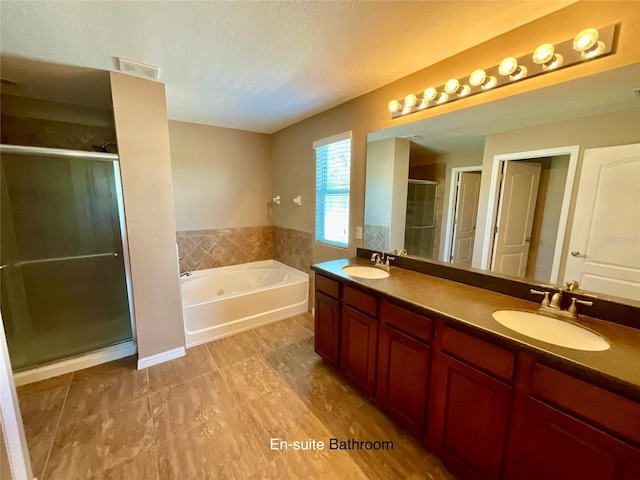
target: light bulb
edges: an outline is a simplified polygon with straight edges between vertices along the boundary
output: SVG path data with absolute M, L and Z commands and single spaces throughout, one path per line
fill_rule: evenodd
M 549 62 L 553 59 L 555 50 L 553 44 L 542 44 L 536 48 L 533 54 L 533 62 L 537 64 L 545 64 Z
M 463 85 L 459 91 L 457 95 L 459 96 L 457 97 L 464 97 L 470 94 L 470 86 L 468 85 Z
M 555 54 L 550 61 L 542 65 L 543 70 L 547 71 L 555 69 L 563 65 L 563 56 L 559 54 Z
M 430 101 L 434 100 L 437 96 L 438 93 L 436 89 L 432 87 L 428 87 L 424 92 L 423 97 L 426 101 Z
M 422 110 L 426 108 L 427 108 L 428 104 L 429 103 L 424 100 L 422 100 L 418 106 L 418 109 Z
M 499 69 L 499 73 L 503 76 L 507 76 L 512 74 L 516 71 L 518 67 L 518 63 L 515 57 L 509 57 L 504 59 L 500 62 Z
M 405 97 L 404 102 L 405 107 L 411 107 L 415 106 L 417 102 L 417 98 L 416 95 L 412 94 L 409 94 Z
M 393 100 L 389 102 L 388 107 L 389 111 L 392 113 L 398 112 L 399 111 L 401 107 L 400 102 L 396 100 Z
M 457 92 L 460 87 L 460 82 L 456 79 L 449 79 L 445 84 L 444 89 L 447 94 L 453 94 Z
M 598 41 L 594 47 L 585 51 L 581 52 L 581 58 L 583 59 L 587 59 L 595 57 L 603 53 L 605 49 L 605 45 L 602 41 Z
M 437 100 L 436 98 L 436 103 L 439 104 L 441 104 L 447 101 L 449 98 L 448 94 L 444 92 L 440 92 L 442 93 L 439 93 Z
M 573 49 L 580 52 L 584 52 L 589 50 L 596 46 L 598 41 L 599 35 L 598 29 L 591 28 L 587 28 L 576 35 L 573 42 Z
M 403 109 L 402 110 L 402 114 L 407 114 L 411 111 L 411 107 L 405 105 Z
M 497 80 L 495 76 L 491 76 L 486 79 L 486 80 L 481 86 L 482 90 L 488 90 L 492 88 L 497 85 Z
M 469 83 L 473 86 L 478 86 L 484 83 L 486 79 L 487 76 L 485 71 L 481 69 L 480 69 L 473 71 L 469 78 Z

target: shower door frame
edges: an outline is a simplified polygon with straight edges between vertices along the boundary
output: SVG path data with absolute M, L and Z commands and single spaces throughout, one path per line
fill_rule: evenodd
M 68 158 L 105 161 L 112 163 L 113 168 L 121 238 L 129 314 L 132 336 L 132 340 L 123 342 L 67 359 L 63 359 L 14 374 L 14 379 L 17 386 L 48 378 L 52 376 L 61 374 L 113 360 L 137 353 L 133 294 L 130 261 L 121 175 L 118 154 L 39 147 L 0 144 L 0 153 L 20 155 L 35 155 L 41 157 Z M 107 353 L 107 350 L 117 348 L 117 351 Z

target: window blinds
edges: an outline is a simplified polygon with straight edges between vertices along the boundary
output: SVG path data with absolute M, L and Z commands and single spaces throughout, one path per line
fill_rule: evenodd
M 316 151 L 316 241 L 322 243 L 345 248 L 348 246 L 349 220 L 350 176 L 351 152 L 351 132 L 315 142 L 314 147 Z

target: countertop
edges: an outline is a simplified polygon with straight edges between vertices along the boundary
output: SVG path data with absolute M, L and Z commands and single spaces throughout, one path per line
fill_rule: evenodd
M 423 312 L 427 316 L 440 318 L 447 323 L 513 350 L 523 350 L 545 360 L 548 364 L 587 380 L 592 380 L 628 397 L 640 401 L 640 330 L 593 318 L 580 314 L 577 323 L 603 336 L 610 344 L 610 349 L 598 352 L 587 352 L 554 345 L 528 337 L 505 327 L 493 319 L 492 312 L 501 309 L 518 309 L 534 311 L 538 309 L 539 304 L 487 290 L 396 267 L 391 267 L 390 276 L 383 279 L 366 279 L 350 276 L 342 271 L 342 267 L 349 265 L 359 265 L 372 266 L 372 262 L 359 258 L 352 258 L 324 262 L 311 266 L 314 271 L 379 295 L 396 299 Z

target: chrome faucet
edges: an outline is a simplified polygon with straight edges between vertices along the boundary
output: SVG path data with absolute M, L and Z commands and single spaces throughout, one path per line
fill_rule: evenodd
M 186 270 L 186 271 L 180 273 L 179 277 L 187 277 L 192 275 L 192 272 L 190 270 Z
M 544 312 L 548 312 L 562 316 L 575 319 L 578 318 L 577 304 L 588 306 L 593 306 L 593 301 L 580 300 L 574 297 L 571 297 L 572 301 L 571 305 L 569 306 L 567 310 L 562 310 L 561 305 L 563 291 L 561 288 L 558 292 L 554 293 L 549 301 L 549 292 L 542 291 L 531 289 L 529 293 L 540 295 L 544 295 L 544 297 L 539 308 L 540 311 Z M 572 291 L 570 287 L 569 291 Z
M 375 252 L 371 255 L 371 259 L 374 263 L 374 267 L 380 268 L 386 271 L 389 271 L 391 267 L 390 260 L 394 260 L 396 258 L 387 254 Z M 386 262 L 384 261 L 386 257 Z

